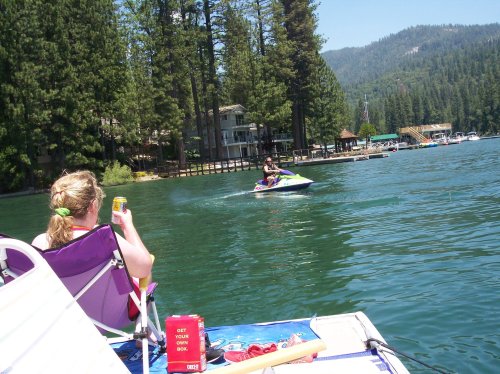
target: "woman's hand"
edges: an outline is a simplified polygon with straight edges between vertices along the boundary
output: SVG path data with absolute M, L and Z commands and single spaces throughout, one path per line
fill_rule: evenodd
M 121 228 L 123 230 L 128 227 L 133 226 L 132 214 L 130 210 L 127 209 L 126 211 L 112 211 L 112 214 L 114 218 L 114 220 Z

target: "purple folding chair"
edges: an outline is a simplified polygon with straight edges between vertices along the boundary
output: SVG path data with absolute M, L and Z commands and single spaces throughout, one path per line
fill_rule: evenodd
M 135 339 L 143 339 L 143 360 L 148 360 L 147 348 L 148 344 L 145 344 L 150 330 L 163 350 L 165 346 L 165 335 L 161 329 L 153 294 L 157 284 L 153 283 L 149 285 L 147 291 L 141 295 L 141 299 L 145 301 L 147 293 L 147 303 L 153 314 L 154 322 L 147 318 L 147 309 L 138 296 L 138 286 L 134 286 L 134 281 L 128 272 L 114 232 L 111 226 L 106 224 L 97 227 L 85 234 L 57 248 L 45 250 L 38 250 L 96 326 L 103 332 L 109 332 L 119 336 L 107 338 L 110 343 L 120 341 Z M 33 266 L 27 258 L 18 252 L 7 249 L 7 268 L 2 270 L 2 277 L 6 283 L 27 271 Z M 135 319 L 136 324 L 135 333 L 129 333 L 121 330 L 135 322 L 130 318 Z M 132 302 L 140 312 L 139 316 L 128 316 Z
M 0 319 L 2 323 L 2 330 L 0 334 L 0 373 L 61 373 L 65 372 L 82 373 L 103 372 L 117 374 L 130 373 L 120 358 L 104 339 L 88 317 L 61 281 L 36 249 L 27 243 L 14 239 L 0 236 L 0 267 L 2 271 L 0 281 Z M 14 258 L 6 254 L 7 249 L 11 255 L 15 250 L 30 269 L 17 277 L 8 266 L 8 262 Z M 5 277 L 9 279 L 8 284 L 1 284 Z

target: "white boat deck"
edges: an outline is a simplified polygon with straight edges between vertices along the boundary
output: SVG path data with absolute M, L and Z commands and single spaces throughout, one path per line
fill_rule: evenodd
M 316 318 L 315 322 L 316 326 L 311 326 L 316 333 L 327 344 L 327 350 L 319 353 L 317 357 L 324 357 L 340 355 L 356 352 L 361 352 L 367 349 L 366 345 L 363 342 L 367 339 L 365 331 L 362 328 L 358 320 L 354 318 L 333 318 Z
M 6 263 L 6 248 L 13 248 L 28 255 L 35 267 L 7 285 L 0 287 L 0 315 L 4 321 L 10 321 L 0 339 L 0 351 L 2 355 L 0 362 L 0 372 L 39 372 L 43 373 L 68 372 L 94 372 L 119 373 L 131 371 L 109 346 L 49 266 L 32 247 L 22 242 L 11 239 L 0 239 L 0 263 Z M 381 346 L 367 348 L 367 341 L 372 338 L 385 343 L 383 338 L 363 312 L 353 313 L 296 320 L 297 324 L 307 329 L 310 341 L 234 364 L 214 368 L 213 373 L 235 374 L 250 373 L 256 374 L 333 373 L 387 373 L 410 374 L 393 352 Z M 163 353 L 154 360 L 155 366 L 149 369 L 153 372 L 165 372 L 167 357 Z M 284 363 L 318 351 L 318 357 L 311 363 L 290 364 Z M 74 338 L 71 345 L 58 344 L 67 339 L 69 330 Z M 278 322 L 245 326 L 270 325 L 279 330 L 284 326 Z M 54 360 L 53 347 L 59 347 L 61 354 Z M 30 337 L 30 344 L 25 344 L 26 336 Z M 141 360 L 138 360 L 140 367 L 138 372 L 142 372 Z M 320 338 L 315 340 L 314 333 Z M 130 342 L 135 348 L 135 341 Z
M 326 350 L 319 352 L 318 357 L 313 363 L 291 364 L 285 364 L 252 372 L 251 374 L 301 374 L 305 373 L 326 374 L 336 373 L 369 374 L 393 373 L 404 374 L 410 374 L 392 351 L 379 347 L 379 356 L 372 355 L 366 344 L 367 339 L 374 338 L 384 342 L 385 341 L 375 327 L 362 312 L 332 316 L 318 317 L 310 324 L 312 329 L 326 345 Z

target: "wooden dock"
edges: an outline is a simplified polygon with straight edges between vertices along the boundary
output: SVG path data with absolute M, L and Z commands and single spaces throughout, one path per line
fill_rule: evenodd
M 261 170 L 262 166 L 262 162 L 256 158 L 252 160 L 240 158 L 235 160 L 227 160 L 204 163 L 196 162 L 189 162 L 181 168 L 178 164 L 175 163 L 158 167 L 155 174 L 162 178 L 166 178 L 186 176 L 191 176 L 250 170 Z M 375 153 L 359 154 L 337 156 L 328 158 L 321 158 L 323 157 L 313 158 L 307 157 L 283 158 L 276 160 L 276 164 L 281 168 L 285 168 L 293 166 L 307 166 L 348 162 L 360 161 L 378 158 L 388 157 L 389 152 L 379 152 Z
M 377 153 L 366 154 L 347 156 L 342 156 L 327 158 L 316 158 L 300 159 L 293 161 L 280 163 L 280 167 L 299 166 L 307 166 L 327 164 L 331 164 L 349 162 L 361 161 L 378 158 L 384 158 L 389 156 L 389 153 L 385 152 Z

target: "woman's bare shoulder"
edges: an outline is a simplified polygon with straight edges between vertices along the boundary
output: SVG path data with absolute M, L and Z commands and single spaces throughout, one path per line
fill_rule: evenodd
M 41 233 L 43 234 L 40 234 L 34 238 L 31 244 L 36 247 L 40 249 L 47 249 L 48 247 L 48 243 L 47 234 L 45 233 Z

